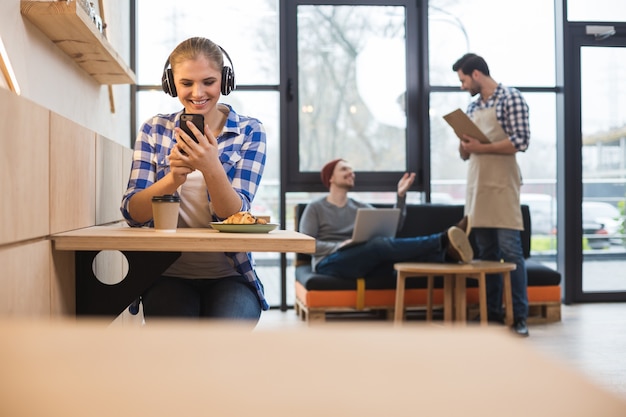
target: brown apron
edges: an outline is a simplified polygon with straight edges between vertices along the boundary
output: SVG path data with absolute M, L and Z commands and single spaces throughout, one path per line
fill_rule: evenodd
M 518 230 L 523 230 L 523 221 L 521 213 L 519 196 L 521 184 L 521 173 L 514 154 L 507 155 L 501 154 L 471 154 L 469 160 L 466 195 L 465 213 L 470 217 L 472 227 L 504 228 Z M 487 109 L 476 110 L 473 114 L 472 118 L 474 122 L 485 134 L 491 142 L 509 139 L 496 118 L 495 106 Z

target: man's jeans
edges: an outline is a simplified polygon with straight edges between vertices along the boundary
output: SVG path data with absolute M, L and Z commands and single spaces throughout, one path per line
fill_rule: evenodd
M 395 262 L 445 262 L 445 248 L 442 248 L 441 241 L 442 234 L 438 233 L 428 236 L 404 238 L 375 238 L 367 242 L 343 249 L 335 252 L 323 259 L 316 267 L 316 272 L 327 275 L 355 279 L 364 277 L 378 267 L 384 264 L 391 264 Z
M 471 232 L 476 242 L 478 251 L 478 258 L 485 260 L 510 262 L 516 264 L 516 269 L 510 273 L 512 289 L 514 319 L 526 319 L 528 315 L 527 276 L 521 241 L 521 232 L 517 230 L 496 228 L 472 228 Z M 488 274 L 486 285 L 489 315 L 502 316 L 502 301 L 503 283 L 501 274 Z

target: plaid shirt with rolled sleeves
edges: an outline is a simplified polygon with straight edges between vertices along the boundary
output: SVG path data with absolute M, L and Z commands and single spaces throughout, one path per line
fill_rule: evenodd
M 501 86 L 503 84 L 498 84 L 497 88 L 487 102 L 483 102 L 480 97 L 468 105 L 467 113 L 471 118 L 474 110 L 490 108 L 495 106 L 497 119 L 505 132 L 518 151 L 524 151 L 528 148 L 530 139 L 529 110 L 528 106 L 520 91 L 514 88 Z
M 219 158 L 234 190 L 240 195 L 242 203 L 241 211 L 249 211 L 262 176 L 266 159 L 266 135 L 263 125 L 256 119 L 237 114 L 230 106 L 226 105 L 230 110 L 223 130 L 218 138 Z M 174 128 L 179 126 L 181 111 L 177 113 L 156 115 L 142 125 L 135 145 L 128 187 L 122 199 L 121 211 L 128 224 L 132 227 L 152 226 L 154 222 L 138 223 L 132 219 L 128 210 L 130 198 L 136 193 L 148 187 L 165 176 L 169 171 L 169 153 L 176 143 Z M 239 252 L 225 252 L 232 259 L 236 271 L 247 278 L 255 287 L 263 309 L 268 310 L 269 306 L 265 298 L 263 288 L 254 268 L 255 264 L 251 253 Z M 224 220 L 215 217 L 215 221 Z

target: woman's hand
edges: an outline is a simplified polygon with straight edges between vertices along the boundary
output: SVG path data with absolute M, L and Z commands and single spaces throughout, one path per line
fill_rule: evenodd
M 172 151 L 177 156 L 176 166 L 193 170 L 197 170 L 202 174 L 208 192 L 211 197 L 211 202 L 215 215 L 221 218 L 225 218 L 239 211 L 243 205 L 240 195 L 233 187 L 220 161 L 217 139 L 207 125 L 204 126 L 204 135 L 192 123 L 188 122 L 188 126 L 198 140 L 197 143 L 188 135 L 179 128 L 175 130 L 177 137 L 177 146 Z M 185 172 L 181 170 L 181 174 L 186 176 Z
M 181 152 L 178 146 L 172 148 L 169 156 L 170 166 L 170 172 L 171 176 L 176 188 L 181 185 L 186 181 L 188 174 L 195 170 L 187 164 L 183 159 L 184 156 Z
M 217 166 L 222 167 L 219 163 L 217 140 L 207 125 L 204 126 L 204 133 L 200 132 L 192 122 L 185 121 L 199 142 L 196 142 L 180 128 L 175 129 L 177 137 L 177 148 L 180 159 L 185 165 L 193 169 L 197 169 L 204 172 L 213 166 Z

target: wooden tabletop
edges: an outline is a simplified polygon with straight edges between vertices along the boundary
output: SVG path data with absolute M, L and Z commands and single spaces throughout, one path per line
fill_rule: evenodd
M 414 327 L 396 329 L 380 324 L 322 326 L 318 329 L 252 331 L 205 323 L 154 322 L 143 327 L 106 327 L 106 323 L 7 320 L 0 320 L 3 341 L 0 345 L 0 415 L 15 417 L 50 416 L 76 417 L 203 416 L 229 416 L 316 417 L 320 416 L 365 417 L 430 415 L 476 417 L 526 417 L 585 416 L 621 417 L 626 415 L 626 400 L 595 385 L 581 374 L 567 368 L 560 358 L 543 355 L 519 338 L 494 329 Z
M 313 253 L 315 249 L 315 239 L 299 232 L 283 230 L 274 230 L 268 233 L 225 233 L 209 228 L 180 228 L 175 232 L 163 232 L 150 228 L 134 228 L 116 225 L 117 226 L 96 226 L 51 235 L 55 250 L 97 251 L 101 250 L 154 251 L 211 252 L 285 252 Z

